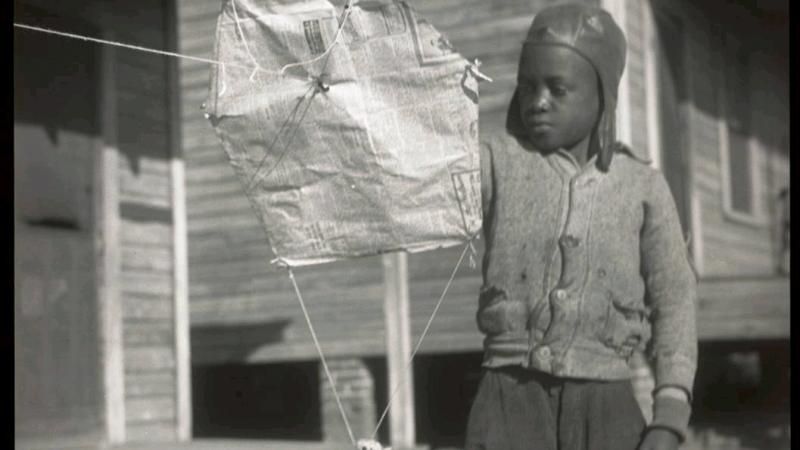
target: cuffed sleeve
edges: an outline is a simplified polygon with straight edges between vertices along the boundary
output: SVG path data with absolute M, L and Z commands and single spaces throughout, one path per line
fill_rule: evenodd
M 683 400 L 667 396 L 660 396 L 656 395 L 654 399 L 653 412 L 653 420 L 648 428 L 663 428 L 675 432 L 683 443 L 687 436 L 689 419 L 691 414 L 691 407 L 689 403 Z
M 651 320 L 653 332 L 649 355 L 653 362 L 656 390 L 665 386 L 674 386 L 685 390 L 691 398 L 697 361 L 696 307 L 697 279 L 689 261 L 688 250 L 684 241 L 675 203 L 662 172 L 655 171 L 644 206 L 644 221 L 640 240 L 642 272 L 646 287 L 646 300 L 653 313 Z M 662 412 L 675 420 L 688 422 L 689 404 L 683 410 L 670 402 L 680 400 L 667 398 L 655 400 L 664 404 L 663 408 L 674 413 Z M 685 417 L 676 412 L 686 413 Z

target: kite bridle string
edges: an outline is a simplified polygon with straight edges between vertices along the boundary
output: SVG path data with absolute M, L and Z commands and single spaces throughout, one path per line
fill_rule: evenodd
M 283 123 L 276 134 L 246 186 L 245 191 L 249 194 L 252 189 L 257 178 L 262 179 L 269 175 L 280 163 L 285 155 L 286 151 L 300 127 L 315 95 L 321 91 L 327 91 L 328 88 L 323 86 L 322 80 L 312 80 L 313 84 L 302 96 L 288 118 Z M 265 175 L 258 175 L 285 127 L 294 117 L 300 105 L 312 89 L 314 90 L 300 118 L 296 123 L 294 130 L 288 131 L 291 135 L 284 145 L 276 161 Z M 326 58 L 319 73 L 323 75 L 330 58 L 330 52 L 337 43 L 343 29 L 350 15 L 353 4 L 358 0 L 348 0 L 345 6 L 332 42 L 324 52 L 311 60 L 288 64 L 281 69 L 280 74 L 284 75 L 286 68 L 304 65 Z M 250 81 L 253 82 L 253 77 L 260 67 L 250 50 L 240 24 L 240 20 L 235 4 L 237 0 L 231 0 L 232 9 L 238 30 L 246 51 L 256 68 L 251 75 Z
M 404 369 L 405 376 L 395 386 L 371 436 L 373 441 L 390 409 L 391 405 L 399 390 L 408 380 L 408 372 L 412 365 L 414 359 L 420 349 L 421 345 L 429 330 L 443 302 L 468 251 L 474 250 L 473 242 L 477 234 L 466 243 L 454 268 L 430 316 Z M 352 429 L 335 385 L 335 379 L 330 371 L 307 309 L 294 275 L 291 266 L 287 266 L 290 279 L 311 335 L 314 344 L 321 361 L 325 373 L 334 395 L 339 410 L 346 427 L 353 446 L 357 446 Z
M 316 94 L 316 86 L 312 85 L 302 95 L 286 120 L 282 123 L 253 173 L 250 179 L 245 187 L 245 191 L 250 194 L 257 178 L 266 178 L 279 165 L 286 153 L 286 150 L 299 129 L 311 104 L 311 101 Z M 264 164 L 281 136 L 281 134 L 288 124 L 293 121 L 301 105 L 310 92 L 311 96 L 308 101 L 305 108 L 296 124 L 295 129 L 286 133 L 292 133 L 286 142 L 276 161 L 268 171 L 263 175 L 258 175 Z
M 249 69 L 249 67 L 231 63 L 222 63 L 221 61 L 178 53 L 129 44 L 117 41 L 108 40 L 90 37 L 88 36 L 64 32 L 52 29 L 17 23 L 15 22 L 13 26 L 19 28 L 76 39 L 102 44 L 125 48 L 143 52 L 185 59 L 223 66 L 227 65 L 234 67 Z
M 234 16 L 235 23 L 246 52 L 250 58 L 254 66 L 254 68 L 249 78 L 250 81 L 252 82 L 258 70 L 263 70 L 254 56 L 250 50 L 248 43 L 241 26 L 236 6 L 236 0 L 231 0 L 232 11 Z
M 409 375 L 408 372 L 412 365 L 414 359 L 420 348 L 445 297 L 454 280 L 456 274 L 463 261 L 465 256 L 471 248 L 474 252 L 473 241 L 475 237 L 474 235 L 464 247 L 458 260 L 430 316 L 404 369 L 405 375 L 395 386 L 371 436 L 372 440 L 375 438 L 385 418 L 395 397 L 402 385 L 406 383 Z
M 357 444 L 350 424 L 342 404 L 335 385 L 335 379 L 332 375 L 327 364 L 324 354 L 319 342 L 314 328 L 296 281 L 291 267 L 288 267 L 288 273 L 303 313 L 307 325 L 311 334 L 313 342 L 315 346 L 319 356 L 325 373 L 332 390 L 339 410 L 346 427 L 349 437 L 355 449 Z
M 328 56 L 335 45 L 337 45 L 341 32 L 345 25 L 352 11 L 352 6 L 358 0 L 347 0 L 347 3 L 345 4 L 342 19 L 340 20 L 332 42 L 324 52 L 316 57 L 309 60 L 300 62 L 287 64 L 282 67 L 280 71 L 281 75 L 285 74 L 286 70 L 291 67 L 301 66 L 312 63 Z M 322 72 L 324 72 L 324 68 L 327 64 L 328 60 L 326 59 Z

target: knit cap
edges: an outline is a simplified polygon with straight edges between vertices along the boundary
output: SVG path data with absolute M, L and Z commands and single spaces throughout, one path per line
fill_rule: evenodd
M 597 161 L 600 168 L 605 171 L 609 167 L 616 145 L 615 114 L 617 99 L 618 85 L 624 69 L 626 57 L 626 40 L 624 34 L 607 11 L 597 7 L 581 4 L 559 4 L 542 10 L 535 17 L 531 25 L 522 49 L 522 55 L 533 45 L 546 45 L 563 46 L 571 49 L 589 61 L 598 75 L 602 91 L 603 109 L 591 143 L 597 151 Z M 525 136 L 527 132 L 521 119 L 517 89 L 514 93 L 508 111 L 506 128 L 512 135 Z

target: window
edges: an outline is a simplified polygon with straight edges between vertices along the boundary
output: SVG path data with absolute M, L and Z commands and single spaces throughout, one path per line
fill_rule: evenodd
M 758 162 L 751 131 L 751 90 L 749 50 L 740 38 L 731 34 L 725 34 L 723 41 L 723 56 L 722 75 L 724 79 L 721 106 L 720 139 L 723 204 L 726 215 L 735 220 L 752 223 L 761 223 L 761 217 L 757 191 L 759 187 L 757 173 Z

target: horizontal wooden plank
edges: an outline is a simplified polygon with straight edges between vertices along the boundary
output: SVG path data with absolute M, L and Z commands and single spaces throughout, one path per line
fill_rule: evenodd
M 124 295 L 128 293 L 137 294 L 144 294 L 152 296 L 172 296 L 172 285 L 173 281 L 170 274 L 135 271 L 128 270 L 121 273 L 120 280 L 121 291 Z
M 190 294 L 193 299 L 216 299 L 220 298 L 231 299 L 240 295 L 246 296 L 250 294 L 261 293 L 263 299 L 262 303 L 279 302 L 292 303 L 295 296 L 294 292 L 289 289 L 277 292 L 269 290 L 271 286 L 275 286 L 275 281 L 267 278 L 248 278 L 236 282 L 227 280 L 207 285 L 196 283 L 190 288 Z M 382 298 L 382 286 L 378 283 L 372 284 L 364 284 L 351 287 L 330 287 L 322 289 L 314 289 L 306 285 L 302 285 L 303 296 L 310 302 L 314 302 L 318 299 L 324 299 L 332 304 L 340 304 L 345 301 L 351 302 L 360 299 L 368 301 Z M 236 314 L 230 305 L 227 309 L 227 314 Z
M 772 251 L 772 239 L 769 233 L 771 231 L 765 227 L 760 230 L 738 224 L 730 220 L 713 215 L 703 215 L 703 229 L 705 242 L 719 244 L 723 247 L 728 246 L 727 248 L 720 248 L 719 250 L 725 253 L 745 253 L 755 257 L 759 255 L 769 255 Z
M 220 141 L 214 133 L 209 123 L 206 129 L 199 130 L 195 127 L 182 126 L 181 131 L 184 148 L 190 149 L 196 147 L 206 147 L 214 145 L 220 145 Z M 192 106 L 199 107 L 199 101 L 196 105 L 192 104 Z
M 133 323 L 127 322 L 124 327 L 124 343 L 129 348 L 140 347 L 163 346 L 173 346 L 175 343 L 175 333 L 171 326 L 163 326 L 155 327 L 149 323 L 145 322 Z
M 145 193 L 127 190 L 119 193 L 119 201 L 124 204 L 141 206 L 149 209 L 162 210 L 169 210 L 171 206 L 171 196 L 157 195 L 149 195 Z M 164 222 L 169 219 L 162 217 L 159 221 Z
M 703 322 L 703 326 L 698 329 L 698 337 L 702 340 L 734 340 L 789 339 L 791 332 L 791 322 L 787 307 L 787 314 L 780 316 L 766 316 L 727 318 L 723 320 L 711 320 L 707 322 Z
M 137 174 L 127 171 L 120 171 L 120 194 L 125 195 L 147 197 L 155 197 L 162 200 L 170 198 L 170 179 L 166 176 L 159 174 L 151 174 L 141 173 Z
M 151 442 L 158 443 L 158 448 L 161 449 L 167 448 L 169 444 L 164 444 L 176 441 L 177 433 L 177 427 L 173 419 L 163 422 L 141 423 L 128 423 L 126 426 L 126 439 L 129 446 L 133 443 L 138 443 Z
M 222 5 L 218 0 L 178 0 L 178 17 L 181 23 L 191 22 L 212 14 L 216 16 L 221 11 Z
M 162 396 L 133 398 L 126 399 L 126 423 L 148 422 L 170 420 L 175 418 L 175 400 L 169 397 L 165 398 Z
M 193 91 L 198 93 L 207 91 L 209 86 L 210 81 L 209 77 L 212 72 L 210 65 L 199 65 L 191 69 L 187 68 L 181 71 L 181 92 L 188 92 Z
M 168 247 L 139 247 L 125 244 L 122 248 L 121 266 L 123 270 L 144 271 L 163 273 L 171 273 L 173 264 L 173 257 L 172 250 Z
M 214 255 L 221 251 L 234 250 L 240 248 L 247 248 L 253 246 L 267 246 L 265 231 L 257 223 L 251 227 L 234 230 L 226 229 L 218 229 L 200 233 L 200 232 L 190 234 L 190 239 L 192 243 L 189 251 L 195 256 L 200 257 L 204 255 Z
M 123 221 L 120 227 L 121 243 L 126 246 L 145 247 L 149 247 L 153 246 L 165 248 L 171 245 L 172 239 L 172 228 L 170 224 L 146 222 Z
M 127 347 L 124 352 L 124 364 L 126 373 L 143 372 L 162 371 L 175 368 L 174 348 L 168 347 Z
M 220 216 L 193 220 L 188 222 L 188 230 L 190 234 L 196 232 L 207 232 L 215 230 L 224 229 L 234 230 L 239 229 L 245 229 L 260 226 L 258 220 L 254 214 L 244 214 L 244 210 L 242 214 L 230 217 Z
M 152 397 L 154 396 L 167 397 L 174 395 L 175 391 L 175 376 L 173 372 L 169 371 L 161 372 L 139 373 L 130 373 L 125 376 L 125 394 L 126 398 L 144 397 Z
M 707 280 L 702 281 L 698 287 L 698 311 L 713 317 L 764 315 L 780 315 L 788 312 L 790 288 L 789 279 L 781 277 L 763 277 L 761 278 L 742 278 Z
M 173 307 L 172 300 L 169 296 L 155 297 L 138 296 L 127 294 L 122 297 L 123 309 L 123 318 L 126 320 L 156 320 L 167 321 L 173 319 Z
M 195 201 L 191 204 L 187 204 L 187 216 L 189 220 L 193 220 L 204 221 L 204 219 L 215 220 L 220 217 L 252 217 L 255 221 L 257 219 L 249 200 L 245 195 L 232 195 L 221 199 L 211 199 L 199 201 Z
M 244 187 L 239 179 L 219 181 L 214 183 L 199 183 L 187 184 L 187 205 L 192 205 L 196 202 L 214 199 L 223 200 L 230 197 L 245 196 Z
M 151 157 L 147 155 L 140 155 L 135 161 L 135 162 L 128 158 L 119 158 L 119 168 L 120 172 L 126 172 L 137 176 L 141 174 L 150 175 L 157 175 L 169 178 L 170 174 L 170 160 L 166 158 Z

